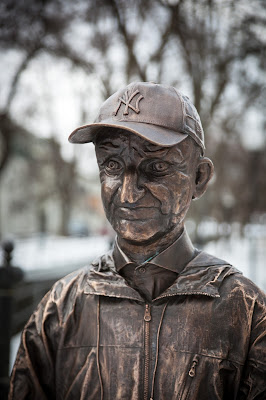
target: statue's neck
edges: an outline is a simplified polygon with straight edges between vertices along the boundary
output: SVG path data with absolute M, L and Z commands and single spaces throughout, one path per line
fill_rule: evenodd
M 161 237 L 150 242 L 144 243 L 136 243 L 130 242 L 118 236 L 118 243 L 123 252 L 129 257 L 129 259 L 138 264 L 140 264 L 144 262 L 151 257 L 155 256 L 155 255 L 160 253 L 168 247 L 178 239 L 183 232 L 184 226 L 182 225 Z

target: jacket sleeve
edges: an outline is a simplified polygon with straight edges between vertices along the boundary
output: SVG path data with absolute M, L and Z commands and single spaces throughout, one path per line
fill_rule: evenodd
M 258 301 L 255 303 L 249 347 L 246 364 L 245 363 L 242 379 L 238 396 L 238 400 L 261 400 L 266 399 L 266 312 L 265 297 L 262 302 Z
M 59 323 L 55 304 L 51 299 L 51 292 L 49 292 L 42 300 L 36 310 L 32 315 L 25 327 L 22 333 L 20 346 L 17 355 L 11 378 L 9 396 L 9 400 L 22 400 L 26 399 L 51 400 L 55 398 L 54 383 L 55 344 L 56 340 L 56 331 Z M 53 344 L 51 341 L 49 338 L 53 338 Z

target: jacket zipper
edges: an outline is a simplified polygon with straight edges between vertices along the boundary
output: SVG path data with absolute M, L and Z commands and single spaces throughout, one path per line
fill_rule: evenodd
M 198 363 L 198 356 L 195 356 L 192 362 L 192 365 L 189 371 L 189 373 L 188 373 L 191 378 L 193 378 L 195 376 L 196 372 L 196 367 Z
M 144 333 L 145 337 L 144 350 L 144 400 L 148 400 L 149 384 L 149 374 L 150 354 L 150 324 L 151 318 L 150 305 L 146 304 L 145 306 L 144 321 Z
M 185 400 L 187 399 L 189 394 L 191 385 L 192 383 L 192 379 L 195 377 L 196 373 L 196 368 L 199 361 L 199 359 L 198 355 L 195 355 L 192 361 L 192 363 L 189 371 L 188 374 L 190 378 L 186 379 L 185 383 L 180 399 Z

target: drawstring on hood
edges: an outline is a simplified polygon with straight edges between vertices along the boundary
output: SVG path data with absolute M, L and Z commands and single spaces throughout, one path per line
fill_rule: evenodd
M 165 311 L 169 302 L 169 299 L 164 306 L 161 317 L 157 332 L 156 347 L 156 356 L 154 370 L 153 372 L 152 385 L 151 391 L 150 400 L 153 400 L 154 393 L 154 389 L 155 379 L 158 363 L 159 353 L 159 338 L 162 324 Z
M 97 352 L 96 356 L 97 362 L 97 367 L 100 384 L 101 395 L 100 399 L 103 400 L 103 384 L 102 379 L 100 366 L 99 359 L 100 341 L 100 296 L 98 296 L 97 315 Z

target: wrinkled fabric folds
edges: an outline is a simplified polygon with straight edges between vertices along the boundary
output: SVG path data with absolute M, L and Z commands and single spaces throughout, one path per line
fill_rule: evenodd
M 145 302 L 139 293 L 129 286 L 123 278 L 116 272 L 112 256 L 109 252 L 90 266 L 79 270 L 58 281 L 43 299 L 25 327 L 11 379 L 9 400 L 38 400 L 92 400 L 100 399 L 102 394 L 104 400 L 124 399 L 143 400 L 144 348 L 144 324 Z M 238 271 L 224 261 L 202 252 L 185 267 L 172 286 L 150 303 L 151 316 L 150 327 L 150 365 L 149 388 L 151 393 L 152 379 L 156 356 L 157 365 L 154 383 L 154 400 L 194 399 L 201 400 L 218 399 L 255 400 L 266 399 L 266 334 L 265 295 Z M 159 348 L 156 346 L 160 326 Z

